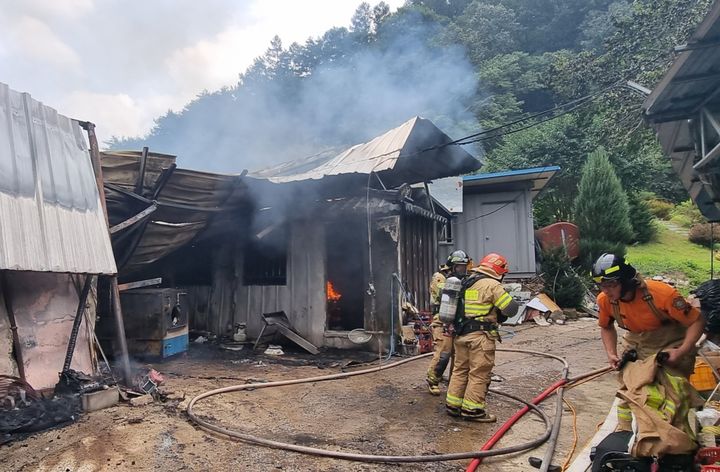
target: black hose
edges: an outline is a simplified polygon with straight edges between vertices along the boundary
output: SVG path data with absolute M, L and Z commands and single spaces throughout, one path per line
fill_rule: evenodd
M 549 439 L 549 443 L 541 463 L 540 472 L 548 472 L 551 465 L 552 460 L 556 447 L 559 436 L 562 418 L 563 408 L 563 400 L 564 386 L 560 386 L 556 391 L 556 399 L 555 416 L 551 434 Z M 567 381 L 568 375 L 568 369 L 564 367 L 562 375 L 563 380 Z

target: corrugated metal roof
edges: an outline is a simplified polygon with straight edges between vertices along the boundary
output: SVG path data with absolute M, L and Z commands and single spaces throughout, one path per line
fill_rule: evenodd
M 687 45 L 670 68 L 668 72 L 646 100 L 643 106 L 646 119 L 653 124 L 664 152 L 670 157 L 672 167 L 679 176 L 684 186 L 703 214 L 710 221 L 720 221 L 720 176 L 717 171 L 717 165 L 706 166 L 702 169 L 695 169 L 697 157 L 697 117 L 702 107 L 717 109 L 720 105 L 720 34 L 720 2 L 716 2 L 689 40 Z
M 673 121 L 689 117 L 696 113 L 701 104 L 717 89 L 720 82 L 720 44 L 718 40 L 720 36 L 720 2 L 715 2 L 712 8 L 698 28 L 689 39 L 685 51 L 681 52 L 661 81 L 647 98 L 643 106 L 648 121 L 655 122 Z
M 52 272 L 115 274 L 116 268 L 107 228 L 84 135 L 78 123 L 31 98 L 29 94 L 13 91 L 5 84 L 0 83 L 0 191 L 0 269 Z
M 376 172 L 389 188 L 404 183 L 415 183 L 470 172 L 478 169 L 481 163 L 459 146 L 443 146 L 453 141 L 430 121 L 419 117 L 414 117 L 401 125 L 366 143 L 356 145 L 333 157 L 325 154 L 286 163 L 251 173 L 252 177 L 264 179 L 277 183 L 322 179 L 328 177 L 352 174 L 365 175 Z

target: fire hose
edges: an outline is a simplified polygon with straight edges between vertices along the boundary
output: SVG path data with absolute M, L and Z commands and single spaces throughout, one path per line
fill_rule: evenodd
M 491 450 L 492 445 L 479 451 L 426 455 L 404 456 L 388 456 L 341 452 L 274 441 L 219 426 L 198 417 L 193 410 L 196 403 L 205 398 L 220 394 L 251 389 L 266 388 L 333 380 L 372 373 L 399 366 L 432 355 L 428 353 L 385 365 L 359 371 L 298 379 L 261 383 L 256 383 L 230 386 L 209 391 L 194 397 L 188 405 L 187 412 L 190 419 L 201 428 L 254 444 L 302 453 L 346 460 L 366 462 L 383 462 L 400 463 L 445 461 L 475 458 L 479 466 L 479 458 L 519 452 L 535 448 L 547 441 L 553 434 L 553 428 L 546 414 L 537 408 L 534 403 L 538 397 L 531 403 L 510 394 L 493 389 L 488 390 L 494 394 L 505 396 L 525 405 L 523 409 L 506 424 L 507 428 L 496 433 L 493 438 L 497 437 L 492 444 L 498 441 L 511 425 L 527 412 L 531 410 L 541 418 L 547 427 L 540 437 L 522 444 Z M 513 352 L 540 356 L 554 359 L 562 362 L 564 366 L 563 375 L 566 376 L 568 365 L 564 358 L 543 352 L 501 348 L 496 351 Z M 568 381 L 564 379 L 557 382 L 543 393 L 543 398 Z M 575 381 L 595 375 L 600 371 L 594 371 L 571 379 Z
M 564 378 L 562 378 L 550 386 L 532 400 L 530 404 L 537 405 L 557 390 L 566 387 L 571 387 L 583 380 L 593 378 L 614 370 L 610 366 L 598 369 L 573 377 L 567 378 L 564 370 Z M 481 450 L 490 450 L 516 422 L 530 410 L 525 406 L 503 424 L 501 428 L 484 444 Z M 550 466 L 552 456 L 558 436 L 554 436 L 554 442 L 548 449 L 548 453 L 543 459 L 542 468 L 547 471 Z M 482 462 L 482 458 L 476 458 L 466 467 L 466 472 L 474 472 Z M 559 420 L 556 419 L 557 428 L 552 428 L 559 430 Z M 562 409 L 558 409 L 557 417 Z M 561 394 L 557 396 L 561 399 Z M 558 405 L 561 403 L 559 399 Z

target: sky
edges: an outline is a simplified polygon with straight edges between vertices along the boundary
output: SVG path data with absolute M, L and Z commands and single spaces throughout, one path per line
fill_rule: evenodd
M 254 58 L 264 53 L 274 35 L 279 35 L 285 46 L 319 36 L 333 26 L 349 26 L 351 17 L 361 0 L 4 0 L 0 9 L 0 80 L 15 90 L 25 92 L 69 117 L 95 122 L 100 143 L 114 136 L 143 136 L 151 129 L 154 119 L 171 109 L 177 111 L 203 90 L 213 91 L 236 83 L 239 75 L 251 64 Z M 405 0 L 385 0 L 393 11 Z

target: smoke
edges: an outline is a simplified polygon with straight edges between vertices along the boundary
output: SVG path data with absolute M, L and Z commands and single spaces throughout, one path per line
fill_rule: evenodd
M 302 158 L 331 148 L 339 151 L 351 145 L 367 141 L 417 115 L 430 119 L 453 138 L 477 130 L 479 126 L 469 107 L 478 86 L 475 73 L 462 48 L 458 46 L 440 46 L 433 43 L 442 29 L 415 11 L 407 9 L 393 15 L 379 26 L 376 40 L 363 43 L 361 35 L 342 29 L 331 30 L 318 40 L 311 40 L 302 47 L 296 45 L 279 56 L 280 65 L 250 67 L 236 87 L 200 96 L 179 113 L 171 113 L 161 118 L 148 137 L 111 143 L 114 149 L 139 148 L 146 144 L 153 151 L 176 154 L 180 167 L 236 174 L 244 169 L 257 170 L 282 162 Z M 319 64 L 310 64 L 308 73 L 297 73 L 298 61 L 309 56 Z

